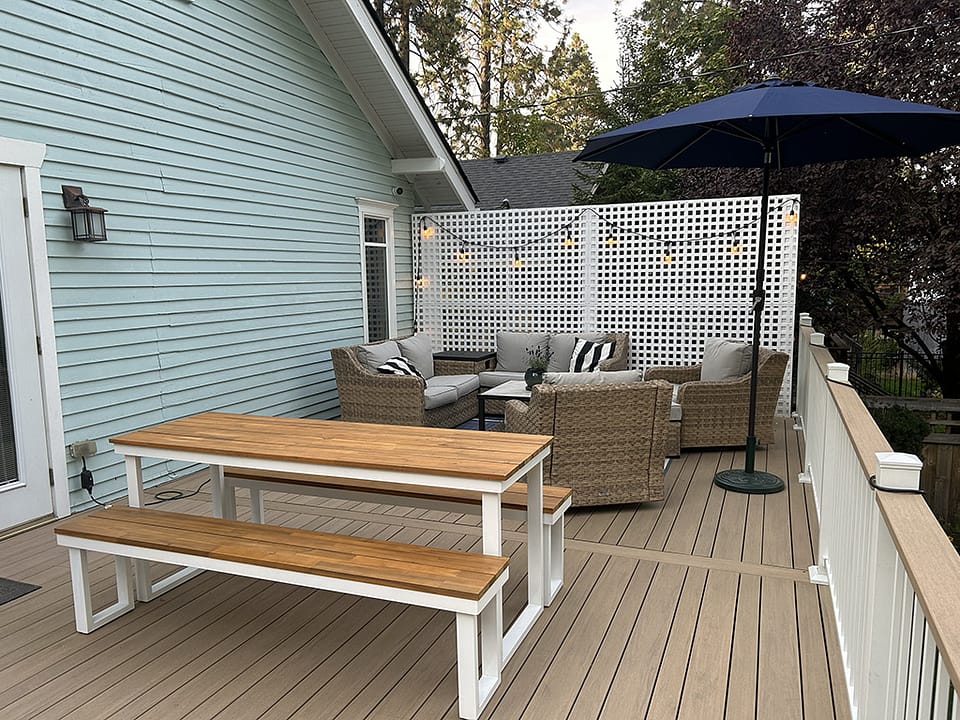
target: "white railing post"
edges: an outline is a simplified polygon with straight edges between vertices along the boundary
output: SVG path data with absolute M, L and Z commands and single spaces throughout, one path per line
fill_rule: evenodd
M 862 718 L 896 718 L 894 705 L 896 694 L 889 691 L 899 682 L 903 682 L 901 669 L 904 626 L 901 617 L 902 609 L 899 602 L 906 573 L 898 560 L 898 552 L 878 507 L 874 504 L 867 541 L 873 544 L 874 558 L 868 571 L 868 582 L 864 590 L 867 597 L 865 622 L 872 632 L 865 633 L 863 652 L 863 669 Z M 915 455 L 891 452 L 876 453 L 877 465 L 875 481 L 880 488 L 915 490 L 919 488 L 922 463 Z

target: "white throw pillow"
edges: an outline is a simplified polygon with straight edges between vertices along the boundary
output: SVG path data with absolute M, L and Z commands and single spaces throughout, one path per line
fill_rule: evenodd
M 582 339 L 578 339 L 574 348 L 569 367 L 570 372 L 592 372 L 598 369 L 601 362 L 611 357 L 615 348 L 615 342 L 609 342 L 597 343 Z
M 706 338 L 700 381 L 713 381 L 724 380 L 739 377 L 749 372 L 751 363 L 751 345 L 745 343 L 719 338 Z

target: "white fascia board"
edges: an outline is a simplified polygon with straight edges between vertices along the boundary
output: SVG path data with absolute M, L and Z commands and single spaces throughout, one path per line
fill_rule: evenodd
M 458 170 L 457 164 L 439 134 L 427 112 L 409 85 L 405 73 L 396 61 L 390 48 L 369 14 L 363 0 L 341 0 L 346 11 L 362 32 L 384 71 L 399 94 L 408 113 L 419 129 L 422 136 L 435 158 L 444 160 L 444 167 L 441 171 L 445 176 L 463 205 L 468 210 L 476 209 L 477 205 L 468 183 Z M 300 17 L 391 154 L 395 156 L 400 154 L 387 128 L 382 124 L 360 85 L 355 79 L 351 69 L 338 53 L 335 45 L 325 33 L 321 24 L 310 8 L 308 0 L 289 0 L 292 6 Z

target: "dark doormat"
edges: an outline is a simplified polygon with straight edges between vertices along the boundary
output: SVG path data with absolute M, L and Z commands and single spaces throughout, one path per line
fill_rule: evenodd
M 0 605 L 6 603 L 40 588 L 40 586 L 16 581 L 3 578 L 0 578 Z

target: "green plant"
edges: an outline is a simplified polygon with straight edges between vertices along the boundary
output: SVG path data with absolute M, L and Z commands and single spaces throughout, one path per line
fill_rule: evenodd
M 528 368 L 542 372 L 546 371 L 549 361 L 552 356 L 552 351 L 546 346 L 542 345 L 538 345 L 531 348 L 527 348 L 528 360 Z
M 880 408 L 871 408 L 870 411 L 881 431 L 887 439 L 894 451 L 914 454 L 922 457 L 923 447 L 923 441 L 930 431 L 929 423 L 921 416 L 905 407 L 895 406 Z

